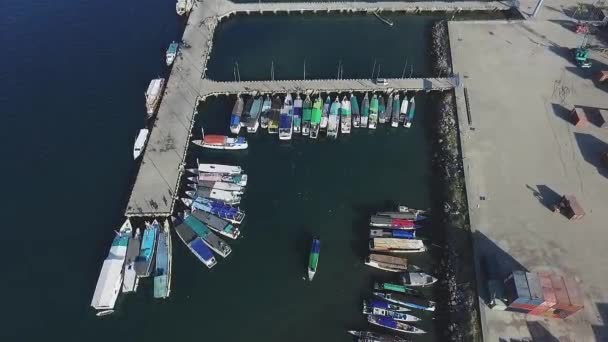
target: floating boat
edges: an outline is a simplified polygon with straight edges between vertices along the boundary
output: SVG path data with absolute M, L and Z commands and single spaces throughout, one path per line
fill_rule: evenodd
M 222 190 L 232 192 L 239 194 L 244 194 L 244 187 L 237 184 L 226 182 L 203 181 L 200 181 L 195 184 L 188 184 L 195 189 L 202 188 L 208 188 L 218 190 Z
M 293 105 L 291 95 L 287 93 L 284 103 L 283 107 L 280 114 L 279 121 L 279 140 L 291 140 L 292 136 L 293 128 Z
M 389 211 L 378 212 L 376 216 L 384 216 L 396 219 L 402 219 L 411 220 L 416 222 L 424 220 L 428 217 L 424 215 L 426 212 L 422 210 L 418 210 L 412 209 L 402 206 L 401 206 L 399 211 L 395 212 Z
M 422 240 L 406 239 L 384 238 L 374 238 L 370 240 L 369 247 L 371 251 L 375 252 L 398 253 L 410 253 L 423 252 L 427 250 Z
M 146 227 L 144 230 L 143 236 L 141 244 L 139 256 L 137 258 L 135 264 L 135 270 L 138 277 L 148 277 L 151 275 L 153 262 L 156 249 L 157 238 L 160 228 L 160 226 L 157 220 L 154 220 L 152 224 L 148 222 L 145 223 Z
M 352 127 L 357 128 L 361 126 L 361 119 L 359 106 L 357 98 L 354 94 L 351 94 L 350 99 L 351 106 L 352 122 Z
M 369 118 L 369 123 L 368 127 L 371 129 L 376 129 L 378 120 L 378 113 L 379 103 L 378 98 L 376 94 L 374 94 L 372 98 L 370 103 Z
M 302 135 L 305 136 L 309 136 L 312 116 L 312 102 L 309 96 L 307 94 L 305 101 L 304 100 L 302 119 Z
M 337 138 L 340 124 L 340 109 L 341 105 L 337 96 L 335 100 L 331 105 L 330 112 L 328 118 L 327 132 L 327 136 L 333 138 Z
M 388 216 L 378 215 L 372 215 L 370 219 L 370 226 L 379 227 L 398 229 L 416 229 L 415 222 L 414 220 L 394 218 Z
M 377 299 L 370 299 L 372 300 L 365 301 L 364 304 L 370 307 L 375 307 L 396 312 L 410 312 L 411 310 L 409 308 L 392 303 L 383 300 Z
M 415 334 L 424 334 L 425 331 L 410 325 L 403 323 L 397 321 L 389 317 L 380 316 L 376 315 L 368 315 L 368 322 L 379 326 L 401 332 Z
M 222 240 L 214 234 L 211 231 L 207 226 L 188 213 L 185 213 L 184 223 L 194 231 L 207 245 L 212 250 L 218 254 L 223 257 L 227 257 L 232 251 L 229 245 Z
M 423 297 L 421 292 L 415 289 L 409 288 L 403 285 L 401 285 L 389 283 L 383 282 L 385 283 L 375 283 L 374 286 L 374 290 L 385 291 L 389 291 L 401 293 L 422 298 Z
M 244 123 L 248 133 L 256 133 L 260 125 L 259 120 L 262 110 L 263 102 L 261 97 L 256 97 L 253 101 L 249 114 L 249 116 L 245 119 Z
M 391 126 L 394 127 L 398 127 L 400 114 L 400 103 L 399 94 L 395 94 L 393 100 L 392 108 L 391 121 Z
M 217 173 L 231 175 L 237 175 L 242 173 L 242 168 L 239 166 L 234 166 L 218 164 L 209 164 L 201 163 L 198 167 L 198 172 L 200 173 L 204 172 L 211 173 Z
M 239 95 L 235 104 L 236 105 L 234 105 L 230 119 L 230 129 L 231 133 L 236 134 L 240 133 L 241 125 L 241 118 L 243 111 L 244 105 L 244 101 Z
M 411 272 L 407 271 L 401 274 L 401 279 L 405 287 L 406 286 L 428 286 L 434 284 L 437 280 L 437 278 L 422 272 Z
M 408 105 L 409 103 L 405 94 L 402 102 L 401 105 L 401 106 L 399 118 L 399 122 L 403 123 L 405 126 L 407 115 Z
M 392 118 L 393 104 L 393 95 L 391 94 L 389 94 L 386 104 L 385 118 L 385 122 L 390 122 Z
M 408 115 L 406 118 L 405 123 L 405 127 L 407 128 L 411 127 L 412 122 L 414 118 L 415 112 L 415 103 L 414 96 L 411 97 L 410 102 L 409 108 Z
M 251 116 L 251 112 L 253 105 L 254 101 L 253 97 L 248 97 L 245 101 L 245 105 L 244 105 L 240 120 L 240 127 L 246 127 L 247 125 L 248 120 L 250 120 Z
M 342 101 L 340 109 L 341 123 L 341 129 L 340 129 L 343 134 L 349 134 L 351 131 L 351 103 L 345 95 Z
M 308 275 L 309 281 L 312 281 L 317 270 L 320 250 L 320 240 L 316 238 L 314 238 L 311 245 L 310 255 L 309 256 Z
M 178 45 L 178 43 L 174 41 L 169 45 L 169 46 L 166 52 L 166 62 L 167 66 L 171 66 L 173 63 L 177 55 Z
M 238 137 L 234 138 L 222 135 L 205 135 L 203 130 L 203 140 L 192 140 L 193 144 L 200 146 L 204 148 L 212 149 L 227 150 L 243 150 L 248 148 L 248 143 L 244 137 Z
M 377 268 L 383 270 L 393 272 L 400 272 L 407 271 L 407 266 L 408 266 L 406 258 L 399 257 L 372 253 L 365 260 L 365 264 L 369 266 Z
M 240 234 L 240 230 L 227 221 L 220 218 L 212 214 L 202 211 L 197 210 L 193 210 L 190 214 L 200 221 L 207 225 L 207 227 L 216 232 L 232 239 L 237 239 Z
M 379 97 L 378 102 L 378 123 L 382 124 L 386 122 L 386 107 L 384 97 L 385 96 L 381 94 Z
M 320 124 L 320 129 L 327 129 L 328 120 L 329 112 L 330 112 L 331 100 L 330 96 L 328 95 L 323 106 L 322 114 Z M 319 98 L 321 97 L 320 95 Z
M 321 97 L 319 95 L 314 102 L 312 110 L 310 126 L 310 138 L 315 139 L 317 139 L 320 127 L 320 125 L 322 117 L 322 110 L 321 108 L 323 104 L 322 101 Z
M 367 128 L 369 119 L 370 105 L 369 98 L 367 93 L 366 92 L 362 102 L 361 109 L 361 120 L 360 118 L 361 123 L 361 127 L 366 128 Z
M 185 205 L 193 210 L 200 210 L 217 216 L 234 224 L 241 224 L 245 217 L 245 212 L 244 212 L 237 208 L 220 201 L 204 198 L 197 198 L 194 200 L 187 198 L 180 198 Z
M 302 119 L 303 111 L 303 102 L 299 94 L 297 94 L 296 98 L 293 103 L 293 132 L 297 134 L 301 132 Z
M 263 129 L 267 129 L 268 127 L 269 122 L 271 113 L 271 103 L 270 96 L 266 95 L 261 110 L 260 125 Z
M 382 292 L 374 291 L 373 294 L 377 297 L 392 303 L 410 308 L 423 310 L 430 311 L 435 311 L 435 303 L 426 299 L 404 294 Z
M 148 118 L 152 117 L 155 113 L 158 107 L 161 98 L 165 83 L 165 79 L 163 78 L 152 79 L 149 85 L 145 94 Z
M 363 302 L 363 308 L 362 313 L 366 315 L 375 315 L 380 316 L 389 317 L 397 321 L 406 322 L 414 322 L 421 320 L 417 317 L 401 312 L 389 310 L 379 307 L 372 306 L 368 306 L 366 302 Z
M 147 129 L 141 129 L 139 132 L 134 144 L 133 154 L 134 160 L 138 159 L 142 152 L 145 147 L 148 137 L 149 130 Z
M 169 297 L 171 289 L 170 285 L 171 281 L 172 255 L 172 249 L 171 238 L 168 220 L 165 220 L 163 227 L 159 234 L 157 245 L 154 282 L 154 298 L 165 298 Z
M 358 342 L 411 342 L 411 340 L 402 338 L 403 337 L 390 335 L 375 333 L 377 332 L 361 331 L 356 331 L 350 330 L 352 331 L 347 331 L 352 335 L 358 337 Z
M 416 239 L 416 230 L 388 229 L 383 229 L 370 229 L 369 238 L 388 238 L 409 239 Z
M 275 96 L 273 100 L 272 99 L 271 109 L 268 126 L 268 133 L 271 134 L 277 134 L 278 132 L 280 118 L 281 102 L 280 98 L 279 96 Z
M 98 311 L 96 316 L 101 316 L 113 313 L 115 303 L 122 286 L 123 278 L 123 266 L 125 261 L 129 240 L 132 234 L 132 227 L 128 218 L 116 234 L 112 242 L 108 255 L 103 263 L 92 299 L 91 306 Z
M 133 292 L 137 291 L 139 279 L 135 270 L 135 265 L 137 258 L 139 254 L 141 242 L 140 229 L 138 228 L 135 233 L 135 236 L 130 236 L 124 265 L 123 274 L 124 280 L 123 278 L 122 292 L 125 293 Z
M 177 0 L 176 7 L 176 11 L 179 16 L 181 16 L 188 13 L 192 10 L 194 4 L 194 0 Z
M 222 182 L 234 184 L 238 185 L 243 187 L 247 185 L 247 178 L 248 178 L 246 174 L 233 175 L 229 175 L 218 173 L 201 173 L 194 177 L 188 177 L 188 180 L 198 183 L 203 182 Z M 198 169 L 194 169 L 195 172 L 198 172 Z
M 217 262 L 213 254 L 207 245 L 203 241 L 203 240 L 194 233 L 191 228 L 190 228 L 178 218 L 173 217 L 173 223 L 176 232 L 179 238 L 198 259 L 209 268 L 211 268 L 217 264 Z
M 195 199 L 199 197 L 213 199 L 217 200 L 222 201 L 228 204 L 236 204 L 240 203 L 241 197 L 238 195 L 228 191 L 211 189 L 209 188 L 198 187 L 196 191 L 187 191 L 185 192 L 190 198 Z

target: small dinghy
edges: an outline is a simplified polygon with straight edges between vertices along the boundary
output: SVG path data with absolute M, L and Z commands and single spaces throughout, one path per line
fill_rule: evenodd
M 434 277 L 422 272 L 411 272 L 407 271 L 401 274 L 401 279 L 405 286 L 428 286 L 434 284 L 438 279 Z

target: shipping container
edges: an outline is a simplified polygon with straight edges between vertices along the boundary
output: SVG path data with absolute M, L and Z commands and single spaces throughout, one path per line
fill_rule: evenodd
M 573 124 L 578 127 L 585 127 L 588 123 L 588 119 L 586 114 L 583 108 L 578 107 L 574 107 L 574 108 L 571 112 L 571 119 Z
M 562 277 L 554 274 L 551 278 L 553 288 L 556 296 L 557 302 L 552 308 L 555 309 L 566 309 L 570 308 L 570 302 L 565 285 L 564 281 Z
M 507 297 L 509 303 L 528 304 L 530 300 L 530 293 L 527 282 L 525 272 L 521 271 L 514 271 L 505 281 L 505 286 Z
M 550 276 L 552 274 L 544 273 L 537 273 L 543 294 L 544 302 L 539 306 L 551 307 L 557 303 L 557 300 L 553 288 Z
M 541 305 L 544 302 L 542 289 L 540 283 L 537 273 L 526 272 L 526 277 L 530 294 L 530 300 L 528 304 L 535 306 Z
M 541 305 L 532 310 L 528 313 L 529 315 L 542 316 L 546 311 L 551 310 L 551 308 L 546 306 Z

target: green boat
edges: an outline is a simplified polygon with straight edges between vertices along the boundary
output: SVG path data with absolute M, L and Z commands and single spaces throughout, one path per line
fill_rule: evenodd
M 388 283 L 380 283 L 376 282 L 374 285 L 374 289 L 376 290 L 380 290 L 389 291 L 407 294 L 416 296 L 417 295 L 421 295 L 420 291 L 406 287 L 406 286 L 396 284 Z
M 386 121 L 386 108 L 384 96 L 381 94 L 379 98 L 378 109 L 378 122 L 381 123 L 385 123 Z
M 366 128 L 367 128 L 368 124 L 369 112 L 370 103 L 369 102 L 369 98 L 367 93 L 365 93 L 361 108 L 361 117 L 360 121 L 361 123 L 361 127 Z
M 303 137 L 304 136 L 308 136 L 310 132 L 311 119 L 312 115 L 312 103 L 310 98 L 311 97 L 307 95 L 303 105 L 302 125 L 302 129 L 301 129 Z
M 411 127 L 412 122 L 415 114 L 415 103 L 414 96 L 412 96 L 412 98 L 410 100 L 410 104 L 408 114 L 405 121 L 405 127 L 407 128 Z
M 311 122 L 310 137 L 310 138 L 315 139 L 318 137 L 318 132 L 319 132 L 322 115 L 322 109 L 323 103 L 321 97 L 319 96 L 314 102 L 312 110 Z
M 357 128 L 361 126 L 361 117 L 360 110 L 357 98 L 354 94 L 351 94 L 350 100 L 351 104 L 352 119 L 353 123 L 353 127 Z
M 313 239 L 310 252 L 308 270 L 308 275 L 309 281 L 312 281 L 317 270 L 320 250 L 320 240 L 316 238 L 313 238 Z
M 376 129 L 378 117 L 379 106 L 379 102 L 378 98 L 376 94 L 374 94 L 371 100 L 369 115 L 369 126 L 367 126 L 371 129 Z

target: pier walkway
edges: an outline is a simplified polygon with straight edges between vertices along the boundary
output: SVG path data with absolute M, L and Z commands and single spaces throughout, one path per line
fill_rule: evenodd
M 205 78 L 206 67 L 213 45 L 213 33 L 220 21 L 234 14 L 269 13 L 344 12 L 395 12 L 446 11 L 505 10 L 510 7 L 508 3 L 502 2 L 472 1 L 450 2 L 435 1 L 423 2 L 351 2 L 253 3 L 239 4 L 224 0 L 203 0 L 196 3 L 189 17 L 182 40 L 189 43 L 190 48 L 181 48 L 178 57 L 175 61 L 154 124 L 126 210 L 126 216 L 167 216 L 171 214 L 177 197 L 177 191 L 190 138 L 194 116 L 198 102 L 209 96 L 221 94 L 252 93 L 284 93 L 288 91 L 315 92 L 344 91 L 421 90 L 446 90 L 460 85 L 459 78 L 444 78 L 390 79 L 387 86 L 376 85 L 371 80 L 314 80 L 231 82 L 215 82 Z

